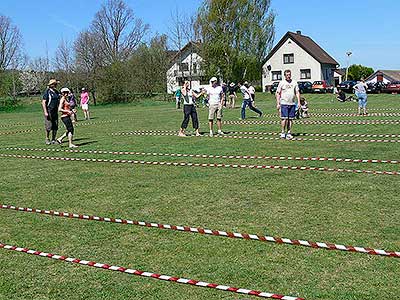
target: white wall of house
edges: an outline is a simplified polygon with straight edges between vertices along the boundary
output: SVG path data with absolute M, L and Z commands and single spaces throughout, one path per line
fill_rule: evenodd
M 282 71 L 282 78 L 284 78 L 283 72 L 287 69 L 291 71 L 293 79 L 297 81 L 314 81 L 323 79 L 322 74 L 322 68 L 321 64 L 296 43 L 296 42 L 289 38 L 264 65 L 263 68 L 262 81 L 263 91 L 266 91 L 266 86 L 270 86 L 274 82 L 279 80 L 273 80 L 272 75 L 274 71 Z M 291 54 L 294 53 L 294 63 L 284 64 L 284 54 Z M 311 78 L 300 78 L 301 73 L 300 69 L 310 69 L 311 73 Z M 268 70 L 268 66 L 271 66 L 271 71 Z
M 187 80 L 194 79 L 191 81 L 192 89 L 198 90 L 201 87 L 203 87 L 199 78 L 205 74 L 201 69 L 201 65 L 204 60 L 196 53 L 190 53 L 188 50 L 186 53 L 182 53 L 182 61 L 179 61 L 179 57 L 176 61 L 167 72 L 167 93 L 171 94 L 175 92 L 179 87 L 183 80 Z M 183 71 L 179 68 L 183 64 L 187 64 L 187 70 Z
M 346 76 L 344 76 L 339 73 L 335 71 L 334 72 L 334 78 L 337 84 L 339 84 L 343 82 L 345 77 Z

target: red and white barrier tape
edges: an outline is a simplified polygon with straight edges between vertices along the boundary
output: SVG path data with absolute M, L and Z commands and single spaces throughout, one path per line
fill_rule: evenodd
M 363 142 L 370 143 L 400 143 L 400 140 L 386 139 L 346 139 L 324 138 L 306 138 L 294 137 L 289 141 L 310 141 L 333 142 L 343 142 L 352 143 L 356 142 L 357 143 Z M 283 140 L 279 137 L 269 137 L 247 136 L 229 135 L 223 134 L 225 135 L 215 135 L 214 138 L 220 138 L 241 139 L 264 140 Z M 133 132 L 128 132 L 112 133 L 112 135 L 117 136 L 137 135 L 138 136 L 177 136 L 177 133 L 146 133 L 131 131 Z
M 288 170 L 314 171 L 325 172 L 355 173 L 360 174 L 383 175 L 392 175 L 399 176 L 400 172 L 396 171 L 380 171 L 370 170 L 348 169 L 336 168 L 320 167 L 298 166 L 263 165 L 228 164 L 210 163 L 198 163 L 182 162 L 150 161 L 107 159 L 84 158 L 62 157 L 52 157 L 28 155 L 4 154 L 0 154 L 0 157 L 9 158 L 18 158 L 42 160 L 69 161 L 79 161 L 86 162 L 107 163 L 128 164 L 147 165 L 174 166 L 212 168 L 219 168 L 250 169 Z
M 253 240 L 265 242 L 270 242 L 280 244 L 285 244 L 308 247 L 319 249 L 344 251 L 383 256 L 400 258 L 400 252 L 390 251 L 361 247 L 348 246 L 337 244 L 321 242 L 316 242 L 304 240 L 297 240 L 279 237 L 267 236 L 252 234 L 214 230 L 197 227 L 181 226 L 162 224 L 118 218 L 98 217 L 98 216 L 78 214 L 74 213 L 61 212 L 50 210 L 44 210 L 32 208 L 26 208 L 9 205 L 0 204 L 0 209 L 8 209 L 23 212 L 35 213 L 59 217 L 72 218 L 84 220 L 96 221 L 114 223 L 140 226 L 154 228 L 177 231 L 217 236 L 238 239 Z
M 355 109 L 353 108 L 315 108 L 317 109 L 313 109 L 313 111 L 355 111 Z M 371 108 L 367 110 L 371 112 L 374 111 L 400 111 L 400 108 Z
M 29 151 L 52 152 L 82 153 L 89 154 L 101 154 L 124 155 L 161 156 L 168 157 L 180 157 L 201 158 L 224 159 L 242 159 L 246 160 L 253 159 L 279 160 L 306 161 L 327 161 L 351 163 L 375 163 L 400 164 L 400 160 L 363 159 L 352 159 L 348 158 L 326 157 L 299 157 L 287 156 L 245 155 L 219 155 L 197 154 L 173 153 L 140 152 L 138 151 L 117 151 L 95 150 L 77 150 L 73 149 L 35 148 L 8 147 L 4 148 L 0 148 L 0 150 L 13 151 Z
M 0 132 L 0 136 L 3 135 L 11 135 L 23 133 L 29 133 L 38 131 L 41 129 L 31 129 L 27 130 L 23 130 L 15 131 L 4 132 Z
M 383 125 L 400 124 L 400 120 L 366 120 L 362 121 L 340 120 L 317 120 L 313 121 L 313 120 L 302 121 L 294 120 L 295 124 L 310 125 Z M 281 124 L 281 121 L 277 120 L 278 121 L 223 121 L 224 124 L 231 125 L 264 125 Z
M 381 112 L 383 113 L 370 113 L 367 115 L 360 115 L 356 113 L 309 113 L 310 118 L 315 117 L 363 117 L 361 118 L 368 117 L 396 117 L 400 116 L 400 113 L 385 113 Z M 279 116 L 276 114 L 265 114 L 262 116 L 267 117 L 272 117 L 276 118 Z
M 255 296 L 263 298 L 267 298 L 287 300 L 304 300 L 303 298 L 287 296 L 253 290 L 233 287 L 189 279 L 176 277 L 143 271 L 129 268 L 90 261 L 49 253 L 29 249 L 0 243 L 0 248 L 4 248 L 4 249 L 43 257 L 66 262 L 88 266 L 111 271 L 116 271 L 127 274 L 151 278 L 155 279 L 201 287 L 205 287 L 230 292 Z
M 372 137 L 395 138 L 400 138 L 400 134 L 364 134 L 342 133 L 344 134 L 338 133 L 296 133 L 296 136 L 307 136 L 330 137 Z M 226 134 L 243 135 L 266 135 L 279 136 L 280 133 L 275 132 L 253 131 L 230 131 Z M 139 133 L 173 133 L 178 134 L 178 131 L 170 130 L 136 130 L 130 132 Z M 118 133 L 114 133 L 113 135 L 118 135 Z

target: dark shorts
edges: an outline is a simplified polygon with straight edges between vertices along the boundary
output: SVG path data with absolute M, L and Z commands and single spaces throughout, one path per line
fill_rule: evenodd
M 70 117 L 68 116 L 66 117 L 62 117 L 61 119 L 64 124 L 66 128 L 67 133 L 71 133 L 72 134 L 74 133 L 74 129 L 72 121 Z
M 296 106 L 294 105 L 281 105 L 280 109 L 281 113 L 281 119 L 288 119 L 293 120 L 295 117 L 295 110 Z
M 46 118 L 45 119 L 45 127 L 46 131 L 57 131 L 58 129 L 58 113 L 56 112 L 49 112 L 49 116 Z

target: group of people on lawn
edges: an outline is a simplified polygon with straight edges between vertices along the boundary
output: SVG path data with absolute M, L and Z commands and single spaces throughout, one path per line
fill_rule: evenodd
M 73 143 L 74 127 L 74 123 L 78 121 L 77 116 L 77 102 L 74 93 L 69 89 L 64 87 L 59 91 L 57 90 L 58 80 L 52 79 L 48 82 L 48 87 L 42 97 L 42 108 L 44 113 L 46 137 L 45 143 L 48 145 L 53 144 L 62 144 L 64 138 L 68 138 L 70 148 L 76 148 L 77 146 Z M 80 106 L 83 110 L 85 119 L 90 119 L 89 110 L 89 95 L 86 89 L 82 87 L 82 91 L 80 97 Z M 59 112 L 61 115 L 61 119 L 65 126 L 66 130 L 58 139 L 57 137 Z
M 193 127 L 196 133 L 196 136 L 200 136 L 198 118 L 196 108 L 195 100 L 202 96 L 206 95 L 208 102 L 209 115 L 208 116 L 210 134 L 211 138 L 214 134 L 213 126 L 215 117 L 217 121 L 218 134 L 223 136 L 222 125 L 222 111 L 224 106 L 226 106 L 226 96 L 222 86 L 218 84 L 218 80 L 215 76 L 210 79 L 210 86 L 203 89 L 198 93 L 191 90 L 189 82 L 185 82 L 180 90 L 179 95 L 183 100 L 183 106 L 184 118 L 178 135 L 184 137 L 190 118 L 192 118 Z M 288 139 L 294 138 L 291 133 L 292 121 L 296 116 L 296 107 L 303 108 L 303 113 L 308 117 L 308 109 L 306 101 L 300 97 L 300 92 L 296 81 L 292 80 L 291 75 L 291 71 L 287 70 L 284 72 L 285 78 L 279 83 L 276 94 L 277 108 L 281 118 L 281 138 Z M 241 120 L 245 119 L 246 108 L 248 107 L 262 118 L 263 112 L 254 105 L 255 94 L 255 90 L 250 88 L 248 82 L 239 82 L 238 87 L 242 95 L 243 99 L 241 107 Z M 236 93 L 234 89 L 235 84 L 231 83 L 228 91 L 231 102 L 236 97 Z

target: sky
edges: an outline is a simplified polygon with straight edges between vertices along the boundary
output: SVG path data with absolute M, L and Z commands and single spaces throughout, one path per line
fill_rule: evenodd
M 349 64 L 360 64 L 377 69 L 400 69 L 400 1 L 396 0 L 330 0 L 271 0 L 273 9 L 276 14 L 276 29 L 275 44 L 288 31 L 300 31 L 314 40 L 344 67 Z M 46 51 L 51 58 L 61 40 L 73 41 L 80 31 L 88 28 L 95 14 L 100 8 L 103 1 L 99 0 L 0 0 L 0 14 L 10 17 L 14 25 L 18 27 L 23 37 L 25 51 L 32 58 L 46 55 Z M 194 14 L 203 0 L 124 0 L 133 10 L 136 17 L 140 18 L 146 23 L 150 25 L 149 37 L 156 33 L 168 33 L 171 22 L 171 16 L 177 9 L 185 15 Z M 349 61 L 346 54 L 349 50 L 353 53 Z

